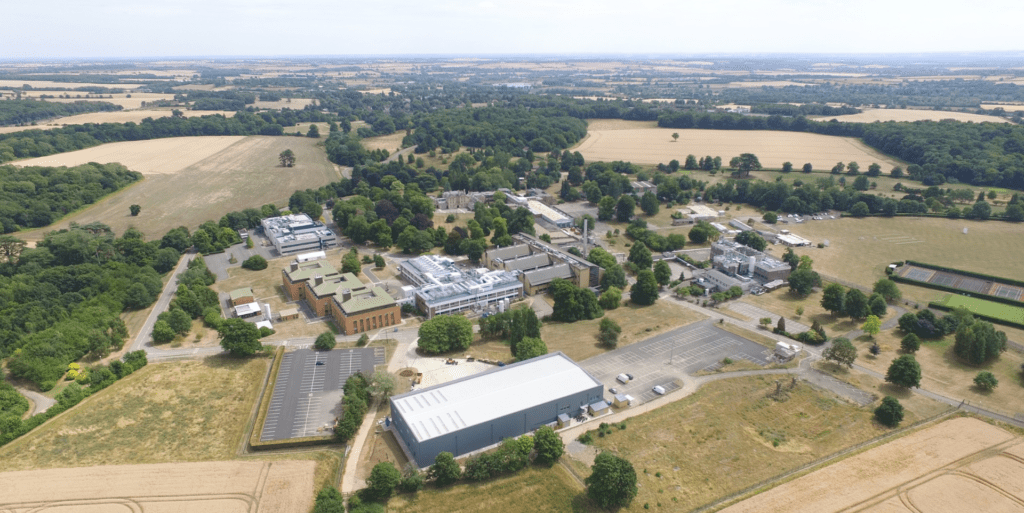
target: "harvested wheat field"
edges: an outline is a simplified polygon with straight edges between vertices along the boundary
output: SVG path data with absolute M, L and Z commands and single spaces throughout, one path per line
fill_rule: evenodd
M 863 109 L 862 113 L 837 116 L 831 116 L 815 117 L 819 120 L 828 120 L 835 119 L 841 122 L 870 123 L 878 121 L 882 122 L 891 121 L 903 122 L 922 121 L 938 121 L 946 119 L 953 119 L 958 121 L 979 123 L 984 122 L 1006 123 L 1010 122 L 1002 117 L 970 113 L 935 110 L 895 109 Z
M 79 101 L 87 101 L 106 102 L 121 106 L 125 109 L 139 109 L 152 102 L 159 100 L 173 100 L 174 94 L 156 93 L 139 93 L 137 92 L 106 95 L 93 95 L 93 97 L 86 97 L 85 93 L 70 91 L 52 91 L 39 90 L 23 92 L 24 97 L 40 98 L 43 95 L 70 94 L 75 97 L 69 98 L 46 98 L 45 101 L 63 103 L 67 103 Z
M 110 225 L 118 234 L 133 225 L 151 238 L 161 238 L 168 230 L 183 225 L 191 229 L 208 220 L 218 221 L 225 213 L 270 203 L 283 207 L 294 190 L 320 187 L 342 177 L 340 169 L 328 160 L 317 139 L 288 137 L 250 136 L 246 137 L 195 137 L 116 143 L 74 152 L 18 162 L 17 165 L 72 165 L 92 161 L 105 162 L 118 161 L 146 175 L 145 179 L 43 229 L 20 234 L 27 240 L 40 239 L 45 232 L 65 227 L 72 221 L 82 224 L 97 221 Z M 291 149 L 297 157 L 293 168 L 282 168 L 277 156 L 286 149 Z M 129 206 L 139 204 L 143 209 L 138 217 L 129 216 Z
M 972 418 L 957 418 L 925 429 L 842 461 L 748 499 L 724 510 L 731 513 L 752 512 L 804 512 L 813 513 L 850 510 L 901 513 L 955 513 L 967 511 L 1008 512 L 1024 512 L 1024 486 L 1021 479 L 1024 474 L 1024 441 L 1001 429 Z
M 390 153 L 394 153 L 396 150 L 401 148 L 402 142 L 405 136 L 405 131 L 398 131 L 393 134 L 363 139 L 362 142 L 363 146 L 369 150 L 375 150 L 382 149 L 386 150 Z
M 119 162 L 130 169 L 147 175 L 176 173 L 241 141 L 245 136 L 210 136 L 206 137 L 182 137 L 137 141 L 116 142 L 80 150 L 24 160 L 14 163 L 19 166 L 65 166 L 70 167 L 92 162 L 106 163 Z
M 129 122 L 140 123 L 143 119 L 150 118 L 155 119 L 172 116 L 172 110 L 128 110 L 105 112 L 98 112 L 82 114 L 54 119 L 33 128 L 47 129 L 60 127 L 66 125 L 76 125 L 90 123 L 125 123 Z M 229 118 L 236 114 L 232 111 L 201 111 L 181 110 L 182 115 L 187 118 L 198 117 L 210 115 L 222 115 Z
M 314 463 L 310 461 L 277 461 L 273 462 L 227 462 L 105 466 L 70 469 L 12 472 L 0 474 L 0 510 L 13 512 L 66 513 L 103 513 L 126 512 L 166 513 L 175 512 L 203 513 L 308 512 L 312 509 Z
M 600 130 L 590 125 L 587 137 L 575 148 L 589 161 L 627 161 L 639 164 L 667 163 L 674 159 L 682 162 L 688 154 L 719 156 L 726 162 L 742 153 L 754 153 L 765 168 L 779 168 L 788 160 L 798 166 L 809 161 L 816 168 L 829 168 L 839 161 L 845 162 L 856 161 L 864 168 L 876 162 L 886 169 L 903 164 L 868 147 L 857 139 L 796 132 L 650 128 Z M 681 137 L 674 143 L 672 133 L 678 133 Z

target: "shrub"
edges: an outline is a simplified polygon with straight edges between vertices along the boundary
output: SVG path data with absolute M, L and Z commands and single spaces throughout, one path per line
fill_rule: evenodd
M 268 264 L 267 260 L 263 257 L 259 255 L 255 255 L 245 260 L 242 264 L 243 268 L 255 271 L 263 270 L 267 268 Z
M 889 427 L 896 427 L 903 419 L 904 413 L 903 408 L 897 399 L 891 396 L 886 396 L 879 407 L 875 409 L 874 413 L 875 417 L 880 423 Z
M 990 391 L 997 387 L 998 381 L 994 374 L 988 371 L 982 371 L 977 374 L 973 381 L 976 386 L 986 391 Z
M 335 347 L 336 343 L 335 337 L 333 333 L 328 331 L 321 334 L 315 339 L 314 346 L 315 349 L 323 351 L 327 351 L 331 350 Z

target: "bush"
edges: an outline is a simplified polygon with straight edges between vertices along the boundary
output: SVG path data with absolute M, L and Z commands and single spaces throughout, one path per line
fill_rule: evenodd
M 344 499 L 340 492 L 333 486 L 327 485 L 318 492 L 315 501 L 313 513 L 344 513 L 345 510 Z
M 879 407 L 875 409 L 874 413 L 875 417 L 880 423 L 889 427 L 895 427 L 903 420 L 904 414 L 903 408 L 897 399 L 891 396 L 886 396 Z
M 369 342 L 369 338 L 367 334 L 363 333 L 359 338 L 357 341 L 357 346 L 362 347 L 366 346 Z
M 263 257 L 259 255 L 255 255 L 245 260 L 242 264 L 243 268 L 255 271 L 263 270 L 267 268 L 268 264 L 267 260 Z
M 994 374 L 988 371 L 982 371 L 977 374 L 973 381 L 977 387 L 987 391 L 990 391 L 997 387 L 998 381 Z
M 425 476 L 416 468 L 414 464 L 410 464 L 405 476 L 400 483 L 398 487 L 401 492 L 408 493 L 415 493 L 421 490 L 425 484 Z
M 385 501 L 390 498 L 396 488 L 402 480 L 401 474 L 394 464 L 388 461 L 378 463 L 374 466 L 369 477 L 366 479 L 368 495 L 373 499 Z
M 315 339 L 314 346 L 315 349 L 323 351 L 327 351 L 331 350 L 335 347 L 336 343 L 335 337 L 333 332 L 328 331 L 321 334 Z
M 901 341 L 901 348 L 904 352 L 909 353 L 913 353 L 917 351 L 920 347 L 920 340 L 918 336 L 914 333 L 910 333 L 904 337 Z

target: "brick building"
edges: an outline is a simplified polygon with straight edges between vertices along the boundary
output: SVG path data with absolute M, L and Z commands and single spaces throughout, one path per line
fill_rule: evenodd
M 292 300 L 302 300 L 314 313 L 318 317 L 326 317 L 334 320 L 344 334 L 360 333 L 369 330 L 395 325 L 401 322 L 401 312 L 394 299 L 381 288 L 365 284 L 352 273 L 340 273 L 324 259 L 305 262 L 293 261 L 287 269 L 282 270 L 284 290 Z

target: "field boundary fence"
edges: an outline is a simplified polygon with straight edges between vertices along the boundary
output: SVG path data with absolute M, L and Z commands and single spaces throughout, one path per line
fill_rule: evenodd
M 781 484 L 790 478 L 833 460 L 838 459 L 858 451 L 863 448 L 874 444 L 901 436 L 919 427 L 939 420 L 955 413 L 957 409 L 951 406 L 951 408 L 930 417 L 920 420 L 901 429 L 878 436 L 817 459 L 777 476 L 771 477 L 727 496 L 693 509 L 690 513 L 701 513 L 716 510 L 725 505 L 732 504 L 735 499 L 740 498 L 766 486 L 776 483 Z

